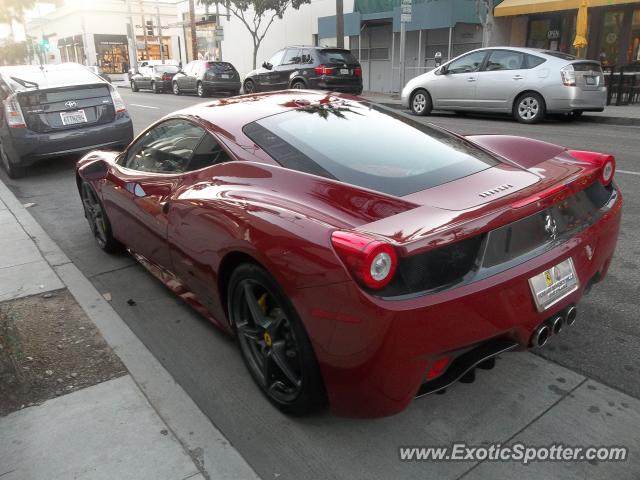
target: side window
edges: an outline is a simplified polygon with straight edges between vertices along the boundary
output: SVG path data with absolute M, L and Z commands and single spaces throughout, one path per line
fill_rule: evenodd
M 301 64 L 313 64 L 313 58 L 310 50 L 306 49 L 303 49 L 301 55 Z
M 450 63 L 447 67 L 447 72 L 452 74 L 465 73 L 469 73 L 478 71 L 483 61 L 487 51 L 478 51 L 464 56 Z
M 221 163 L 233 160 L 224 149 L 220 145 L 212 135 L 206 133 L 194 152 L 190 162 L 187 167 L 186 171 L 192 171 L 204 168 L 220 163 Z
M 280 65 L 285 52 L 285 50 L 280 50 L 275 54 L 271 57 L 267 63 L 271 64 L 274 67 Z
M 539 57 L 532 55 L 527 54 L 526 57 L 526 68 L 533 68 L 538 66 L 545 62 L 546 60 L 540 57 Z
M 523 69 L 524 53 L 507 50 L 495 50 L 490 53 L 485 69 L 486 71 L 507 70 Z
M 296 65 L 300 63 L 301 63 L 300 49 L 287 49 L 286 53 L 282 62 L 282 65 Z
M 204 130 L 189 122 L 182 120 L 168 120 L 147 131 L 129 150 L 124 164 L 126 168 L 144 172 L 159 173 L 182 173 L 186 170 L 194 151 L 204 134 Z

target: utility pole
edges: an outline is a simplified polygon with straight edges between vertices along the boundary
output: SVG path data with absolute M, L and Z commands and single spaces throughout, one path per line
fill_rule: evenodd
M 141 24 L 143 31 L 144 46 L 145 56 L 145 60 L 149 60 L 148 46 L 148 42 L 146 24 L 144 14 L 143 4 L 143 0 L 139 0 L 140 13 L 141 17 Z
M 216 26 L 215 35 L 216 57 L 216 61 L 222 61 L 222 43 L 218 36 L 218 32 L 220 31 L 220 24 L 219 19 L 220 21 L 219 8 L 219 2 L 216 1 Z
M 129 19 L 129 27 L 127 31 L 129 39 L 129 50 L 132 56 L 129 61 L 130 67 L 135 73 L 138 69 L 137 64 L 137 43 L 135 33 L 135 25 L 133 19 L 131 8 L 130 0 L 126 0 L 127 10 L 128 15 Z
M 160 13 L 160 9 L 158 0 L 156 0 L 155 4 L 156 8 L 156 17 L 158 41 L 160 50 L 160 56 L 162 65 L 165 63 L 165 59 L 163 41 L 161 21 Z
M 399 92 L 401 92 L 405 84 L 405 71 L 406 67 L 405 63 L 406 29 L 406 24 L 411 22 L 412 12 L 412 0 L 402 0 L 401 3 L 400 43 L 399 62 L 399 79 L 400 83 Z
M 336 0 L 336 44 L 337 48 L 344 48 L 344 15 L 343 0 Z
M 197 43 L 196 32 L 195 17 L 195 13 L 194 0 L 189 0 L 189 18 L 191 39 L 192 61 L 197 60 L 198 55 L 197 54 Z

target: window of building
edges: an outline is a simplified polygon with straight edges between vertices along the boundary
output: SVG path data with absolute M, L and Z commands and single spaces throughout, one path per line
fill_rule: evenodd
M 385 47 L 383 48 L 371 48 L 369 51 L 369 58 L 367 59 L 374 60 L 388 60 L 389 58 L 389 48 Z
M 640 8 L 633 11 L 631 30 L 630 42 L 627 57 L 627 62 L 630 63 L 636 62 L 640 62 Z
M 622 28 L 624 19 L 624 11 L 620 10 L 612 10 L 604 12 L 603 26 L 600 40 L 601 50 L 599 55 L 601 63 L 606 66 L 613 65 L 617 63 L 621 39 Z

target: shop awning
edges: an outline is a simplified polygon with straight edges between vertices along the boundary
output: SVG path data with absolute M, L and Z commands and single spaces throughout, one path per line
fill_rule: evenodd
M 528 14 L 552 12 L 556 11 L 578 9 L 582 0 L 505 0 L 494 8 L 494 16 L 498 17 Z M 588 0 L 588 7 L 595 7 L 616 5 L 621 4 L 635 3 L 639 0 Z

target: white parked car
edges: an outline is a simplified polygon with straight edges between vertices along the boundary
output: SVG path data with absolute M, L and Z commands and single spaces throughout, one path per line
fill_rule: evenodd
M 577 116 L 586 111 L 602 111 L 606 103 L 606 90 L 601 66 L 598 61 L 579 59 L 571 55 L 560 52 L 536 49 L 509 47 L 492 47 L 470 51 L 431 71 L 410 80 L 403 89 L 401 96 L 403 105 L 410 108 L 417 115 L 428 115 L 432 109 L 443 110 L 499 112 L 511 113 L 519 122 L 534 123 L 541 121 L 547 113 L 560 113 Z

